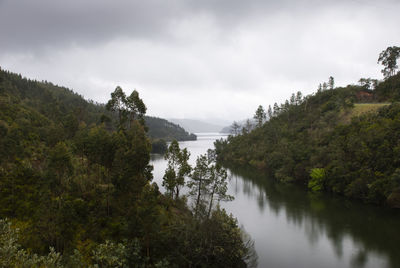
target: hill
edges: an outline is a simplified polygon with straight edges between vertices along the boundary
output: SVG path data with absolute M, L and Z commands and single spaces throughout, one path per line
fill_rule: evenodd
M 370 94 L 369 102 L 378 101 L 382 103 L 362 103 L 361 93 L 366 91 L 365 87 L 352 85 L 345 87 L 321 91 L 298 100 L 294 99 L 274 108 L 272 118 L 261 127 L 254 130 L 247 134 L 229 137 L 226 141 L 220 141 L 215 144 L 219 160 L 242 165 L 249 165 L 266 170 L 272 176 L 281 181 L 298 183 L 308 186 L 310 190 L 331 192 L 373 203 L 386 204 L 396 207 L 400 207 L 400 160 L 398 156 L 400 151 L 400 79 L 400 73 L 381 82 Z
M 222 126 L 206 122 L 200 120 L 188 119 L 168 119 L 172 122 L 179 125 L 188 131 L 192 133 L 213 132 L 218 132 L 223 128 Z
M 197 138 L 193 131 L 188 130 L 193 133 L 188 133 L 185 129 L 177 124 L 161 118 L 146 116 L 145 119 L 146 124 L 149 128 L 148 133 L 151 138 L 156 139 L 163 139 L 169 141 L 175 140 L 179 141 L 194 140 Z
M 61 122 L 63 126 L 68 128 L 68 132 L 64 133 L 66 135 L 72 135 L 77 129 L 80 123 L 84 123 L 87 125 L 98 124 L 103 122 L 107 125 L 109 130 L 115 129 L 115 124 L 111 124 L 106 120 L 111 119 L 116 119 L 116 116 L 107 111 L 104 104 L 96 103 L 91 100 L 87 101 L 80 95 L 65 87 L 55 85 L 50 82 L 44 81 L 40 82 L 27 79 L 18 74 L 0 70 L 0 82 L 4 84 L 1 89 L 2 96 L 4 104 L 9 99 L 13 100 L 14 105 L 21 105 L 33 113 L 37 113 L 51 121 Z M 156 141 L 162 139 L 169 141 L 175 139 L 179 141 L 184 140 L 195 140 L 196 136 L 187 132 L 185 129 L 164 119 L 148 116 L 144 117 L 148 130 L 148 134 L 151 139 Z
M 223 264 L 229 267 L 246 267 L 245 259 L 250 249 L 248 242 L 244 240 L 236 220 L 217 206 L 207 217 L 195 216 L 185 198 L 161 194 L 157 184 L 152 182 L 153 175 L 150 160 L 151 145 L 144 119 L 145 105 L 135 90 L 129 97 L 124 96 L 118 88 L 113 92 L 111 106 L 116 113 L 107 113 L 103 105 L 90 102 L 68 89 L 45 82 L 32 81 L 12 73 L 0 71 L 0 253 L 0 267 L 171 267 L 188 267 L 197 262 L 206 267 L 219 267 Z M 160 122 L 173 133 L 178 126 L 161 119 L 147 118 L 148 122 Z

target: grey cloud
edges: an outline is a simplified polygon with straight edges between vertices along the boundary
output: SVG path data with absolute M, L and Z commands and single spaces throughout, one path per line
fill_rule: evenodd
M 1 49 L 18 50 L 34 49 L 38 47 L 57 46 L 85 43 L 94 43 L 107 41 L 117 37 L 132 36 L 139 38 L 147 38 L 161 34 L 169 19 L 180 13 L 179 6 L 174 5 L 174 1 L 159 1 L 155 0 L 137 1 L 100 1 L 96 0 L 84 1 L 64 1 L 44 0 L 32 1 L 28 0 L 18 1 L 0 1 L 0 31 L 2 36 Z
M 238 0 L 167 0 L 135 0 L 131 1 L 127 0 L 114 1 L 102 0 L 70 0 L 66 1 L 58 0 L 1 0 L 0 5 L 0 30 L 1 36 L 0 49 L 10 51 L 21 51 L 42 49 L 48 47 L 68 46 L 72 44 L 79 45 L 102 43 L 118 38 L 124 37 L 142 39 L 151 39 L 155 40 L 168 38 L 168 27 L 172 22 L 195 16 L 202 13 L 211 15 L 221 27 L 231 28 L 250 17 L 261 16 L 267 16 L 281 10 L 306 10 L 320 6 L 336 4 L 344 1 L 289 0 L 275 1 L 252 0 L 248 1 Z
M 309 94 L 321 82 L 331 75 L 335 76 L 338 85 L 355 82 L 362 76 L 380 76 L 376 58 L 379 52 L 387 46 L 400 42 L 398 31 L 400 2 L 396 0 L 280 0 L 131 0 L 0 0 L 0 63 L 2 67 L 39 80 L 43 79 L 72 88 L 86 97 L 99 101 L 106 101 L 111 90 L 120 84 L 125 89 L 137 88 L 145 98 L 150 114 L 166 117 L 211 117 L 215 114 L 228 117 L 243 118 L 254 112 L 255 107 L 282 101 L 297 89 Z

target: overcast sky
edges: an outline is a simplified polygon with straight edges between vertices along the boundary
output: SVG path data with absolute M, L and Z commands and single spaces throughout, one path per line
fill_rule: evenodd
M 0 0 L 0 67 L 30 78 L 48 81 L 71 88 L 86 98 L 105 103 L 118 84 L 129 94 L 133 89 L 137 89 L 149 109 L 147 114 L 167 118 L 219 118 L 231 121 L 251 117 L 259 104 L 266 106 L 275 102 L 281 103 L 294 92 L 299 90 L 306 94 L 314 93 L 319 83 L 326 81 L 332 74 L 338 86 L 356 83 L 360 77 L 382 78 L 377 60 L 379 53 L 387 47 L 400 44 L 400 0 L 292 0 L 200 0 L 43 0 Z

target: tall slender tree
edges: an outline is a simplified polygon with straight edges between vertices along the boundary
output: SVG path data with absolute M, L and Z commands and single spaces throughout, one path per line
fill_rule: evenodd
M 386 79 L 387 78 L 394 75 L 396 73 L 396 69 L 398 68 L 397 64 L 397 60 L 400 56 L 400 47 L 394 46 L 392 46 L 381 52 L 378 59 L 378 63 L 380 63 L 385 67 L 381 71 Z
M 129 123 L 131 124 L 133 120 L 138 119 L 143 119 L 144 114 L 145 114 L 147 109 L 143 101 L 139 96 L 139 93 L 135 90 L 134 90 L 129 97 L 126 98 L 126 107 L 128 108 L 129 116 Z
M 180 189 L 185 185 L 185 177 L 189 175 L 191 171 L 191 167 L 188 162 L 190 154 L 185 147 L 182 151 L 180 148 L 178 142 L 175 140 L 171 142 L 165 155 L 165 159 L 168 161 L 168 165 L 164 175 L 162 184 L 168 191 L 171 195 L 171 197 L 179 198 Z
M 328 81 L 328 85 L 329 89 L 332 89 L 330 90 L 334 89 L 335 84 L 334 79 L 334 77 L 330 76 Z
M 216 156 L 214 150 L 208 150 L 207 154 L 199 156 L 196 161 L 196 165 L 190 177 L 191 180 L 187 184 L 190 189 L 190 193 L 195 199 L 194 207 L 195 213 L 195 217 L 199 217 L 203 216 L 208 219 L 216 202 L 233 200 L 233 197 L 227 194 L 227 171 L 216 163 Z
M 110 111 L 117 112 L 118 114 L 118 120 L 119 118 L 118 127 L 119 129 L 123 129 L 123 127 L 126 121 L 126 115 L 127 117 L 126 108 L 126 96 L 121 87 L 117 86 L 114 92 L 111 93 L 111 99 L 107 102 L 106 107 L 106 109 Z
M 264 122 L 265 122 L 266 118 L 266 114 L 264 109 L 261 104 L 260 106 L 259 104 L 259 106 L 256 111 L 254 116 L 254 120 L 255 119 L 257 123 L 257 127 L 261 127 Z

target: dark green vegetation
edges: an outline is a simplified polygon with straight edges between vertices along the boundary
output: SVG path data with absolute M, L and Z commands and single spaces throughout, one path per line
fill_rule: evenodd
M 19 75 L 2 70 L 0 70 L 1 86 L 1 104 L 8 105 L 6 101 L 11 101 L 15 104 L 22 105 L 26 113 L 39 114 L 49 120 L 57 122 L 54 124 L 50 124 L 47 131 L 52 132 L 52 135 L 60 135 L 68 138 L 76 132 L 83 123 L 86 126 L 104 123 L 108 130 L 116 130 L 116 125 L 110 121 L 116 121 L 116 115 L 107 111 L 104 104 L 95 103 L 92 101 L 87 101 L 81 96 L 67 88 L 58 86 L 46 81 L 42 82 L 34 81 L 23 78 Z M 164 119 L 148 116 L 143 116 L 148 129 L 147 134 L 151 139 L 157 149 L 161 149 L 160 144 L 164 143 L 163 150 L 167 147 L 165 141 L 171 141 L 175 139 L 179 141 L 192 140 L 196 140 L 195 134 L 190 134 L 178 125 L 172 123 Z M 6 117 L 5 111 L 3 106 L 2 112 Z M 3 117 L 0 120 L 7 121 Z M 7 112 L 12 113 L 13 109 Z M 13 119 L 10 116 L 9 120 Z
M 0 222 L 0 263 L 2 267 L 204 267 L 245 267 L 246 256 L 250 254 L 236 220 L 221 209 L 214 210 L 209 218 L 196 218 L 183 198 L 173 199 L 160 193 L 156 184 L 152 183 L 152 168 L 149 164 L 151 145 L 144 118 L 146 107 L 135 90 L 127 97 L 119 86 L 113 93 L 105 111 L 105 106 L 91 103 L 67 89 L 50 84 L 22 79 L 20 75 L 0 71 L 0 219 L 9 218 Z
M 190 134 L 178 125 L 170 122 L 164 119 L 153 117 L 145 117 L 146 126 L 150 129 L 148 131 L 148 135 L 154 139 L 163 139 L 167 141 L 177 140 L 179 141 L 196 140 L 196 134 Z
M 394 207 L 400 207 L 400 106 L 400 73 L 386 79 L 377 85 L 374 90 L 367 89 L 365 85 L 336 88 L 326 85 L 314 94 L 303 98 L 299 92 L 279 107 L 276 103 L 270 113 L 270 119 L 266 123 L 247 134 L 231 136 L 225 141 L 220 141 L 215 144 L 219 159 L 226 162 L 253 166 L 265 170 L 272 176 L 281 181 L 298 183 L 308 185 L 310 189 L 331 192 L 373 203 L 390 205 Z M 359 112 L 362 106 L 356 103 L 367 102 L 391 102 L 391 105 L 374 104 L 364 105 L 363 109 L 370 107 L 371 112 Z

